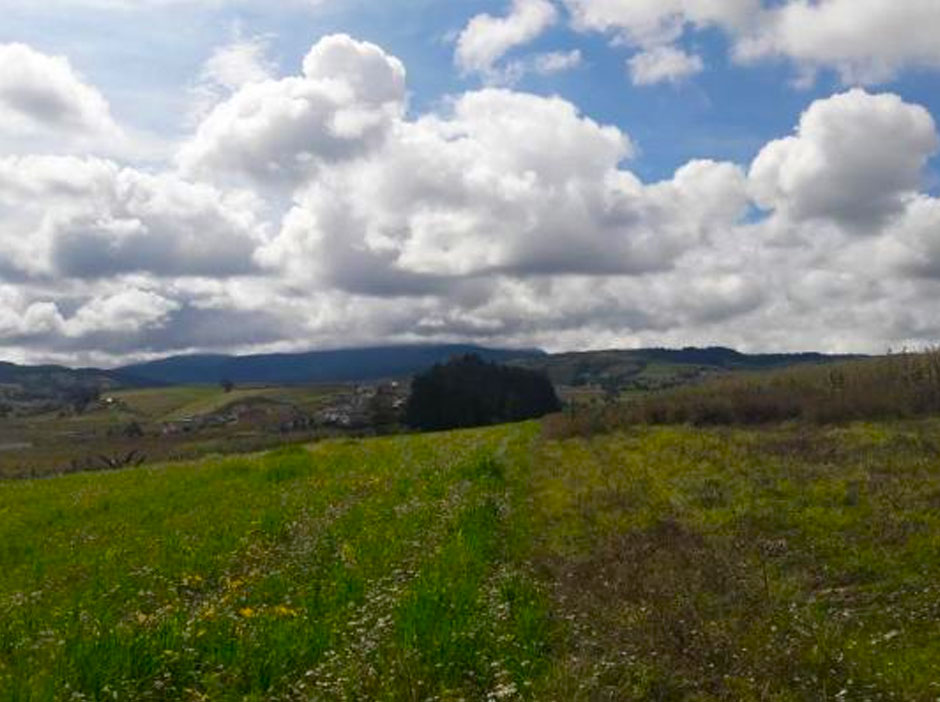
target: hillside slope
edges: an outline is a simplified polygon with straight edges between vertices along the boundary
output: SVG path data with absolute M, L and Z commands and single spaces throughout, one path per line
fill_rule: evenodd
M 800 365 L 830 363 L 860 357 L 844 355 L 829 355 L 818 353 L 803 353 L 745 354 L 725 347 L 693 348 L 681 349 L 656 348 L 563 353 L 514 361 L 515 364 L 547 373 L 555 385 L 572 387 L 595 386 L 612 391 L 652 390 L 675 386 L 702 379 L 707 376 L 735 371 L 756 371 Z
M 17 386 L 30 389 L 57 387 L 63 388 L 81 385 L 95 385 L 105 388 L 130 387 L 141 387 L 148 384 L 147 381 L 122 372 L 89 368 L 77 369 L 54 365 L 26 366 L 0 361 L 0 385 Z
M 208 355 L 180 356 L 125 367 L 119 370 L 127 374 L 166 384 L 184 384 L 217 383 L 224 379 L 239 383 L 259 383 L 282 384 L 363 381 L 409 376 L 456 355 L 475 353 L 488 360 L 501 362 L 544 355 L 540 350 L 489 349 L 471 345 L 406 345 L 319 351 L 306 353 L 235 356 Z
M 19 412 L 27 414 L 46 411 L 54 411 L 71 405 L 84 394 L 152 386 L 156 383 L 129 376 L 120 372 L 94 369 L 74 369 L 55 365 L 35 366 L 21 366 L 10 363 L 0 362 L 0 421 L 9 414 Z M 0 437 L 4 431 L 0 426 Z

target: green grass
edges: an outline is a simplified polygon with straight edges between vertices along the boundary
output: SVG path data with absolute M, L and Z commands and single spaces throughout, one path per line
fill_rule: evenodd
M 531 480 L 543 565 L 555 587 L 555 611 L 570 624 L 567 652 L 560 655 L 543 688 L 547 699 L 756 700 L 935 700 L 940 698 L 940 508 L 940 421 L 906 424 L 860 424 L 826 430 L 795 426 L 753 431 L 669 427 L 544 443 Z
M 155 420 L 159 420 L 182 411 L 187 406 L 209 401 L 225 393 L 218 386 L 175 386 L 164 388 L 152 388 L 137 390 L 127 390 L 110 393 L 111 397 L 119 400 L 134 412 Z
M 520 469 L 538 431 L 534 424 L 492 430 L 289 448 L 265 455 L 97 475 L 78 475 L 43 481 L 0 483 L 0 697 L 7 699 L 262 699 L 319 696 L 328 699 L 484 698 L 492 690 L 523 689 L 542 668 L 545 645 L 532 635 L 547 632 L 540 591 L 518 571 L 510 530 Z
M 642 427 L 587 439 L 551 439 L 534 423 L 467 431 L 283 447 L 271 453 L 36 481 L 0 482 L 0 700 L 512 700 L 687 700 L 694 701 L 937 700 L 940 688 L 940 419 L 858 424 L 827 428 L 787 425 L 759 429 Z
M 214 413 L 240 401 L 262 398 L 277 402 L 294 404 L 303 409 L 315 409 L 328 397 L 339 389 L 329 386 L 237 387 L 227 394 L 221 387 L 210 385 L 200 386 L 177 386 L 165 388 L 119 391 L 110 395 L 122 402 L 134 412 L 138 413 L 153 421 L 168 421 Z

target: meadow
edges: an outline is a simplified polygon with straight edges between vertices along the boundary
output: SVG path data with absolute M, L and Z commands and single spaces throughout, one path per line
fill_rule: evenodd
M 267 453 L 0 484 L 0 699 L 7 700 L 697 700 L 937 700 L 940 690 L 940 422 L 931 418 L 822 426 L 794 422 L 765 428 L 638 426 L 586 437 L 555 438 L 538 422 L 466 431 L 296 445 Z
M 940 421 L 931 419 L 911 422 L 862 423 L 825 427 L 785 425 L 762 429 L 670 427 L 645 427 L 592 437 L 545 441 L 539 446 L 530 497 L 543 523 L 538 532 L 545 581 L 552 584 L 553 617 L 567 625 L 544 685 L 544 700 L 937 700 L 940 694 Z
M 267 455 L 0 484 L 0 687 L 2 699 L 425 699 L 439 694 L 476 699 L 520 689 L 544 667 L 546 615 L 538 590 L 514 567 L 513 487 L 537 429 L 531 424 L 496 430 L 286 448 Z

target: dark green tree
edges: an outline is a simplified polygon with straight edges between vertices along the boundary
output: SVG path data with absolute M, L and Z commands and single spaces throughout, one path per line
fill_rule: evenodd
M 101 389 L 95 385 L 77 385 L 69 387 L 64 391 L 66 401 L 72 408 L 76 414 L 83 414 L 89 406 L 98 401 L 101 395 Z
M 380 431 L 388 431 L 401 421 L 401 413 L 396 404 L 396 395 L 389 386 L 381 386 L 376 389 L 375 393 L 369 401 L 368 406 L 369 423 L 374 428 Z
M 543 416 L 560 410 L 561 406 L 550 380 L 542 373 L 525 369 L 485 362 L 475 354 L 455 358 L 445 364 L 436 365 L 428 371 L 415 377 L 412 384 L 412 391 L 406 407 L 406 423 L 415 428 L 426 430 L 440 430 L 453 428 L 479 426 L 519 421 Z

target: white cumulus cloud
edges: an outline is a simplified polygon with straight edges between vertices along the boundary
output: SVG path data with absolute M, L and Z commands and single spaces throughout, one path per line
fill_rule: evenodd
M 171 174 L 149 175 L 106 160 L 48 156 L 0 158 L 0 213 L 4 213 L 4 224 L 0 232 L 0 267 L 29 277 L 102 278 L 142 271 L 161 276 L 200 275 L 221 276 L 247 273 L 254 269 L 251 258 L 263 228 L 256 218 L 254 198 L 239 193 L 224 193 L 208 185 L 186 182 Z
M 597 31 L 612 34 L 625 43 L 646 48 L 670 44 L 679 39 L 689 27 L 700 29 L 716 26 L 733 31 L 748 26 L 761 9 L 761 0 L 564 0 L 571 14 L 575 27 L 585 31 Z
M 358 42 L 345 35 L 334 35 L 320 40 L 305 58 L 302 75 L 247 84 L 212 110 L 180 152 L 179 164 L 186 175 L 233 179 L 245 177 L 257 183 L 281 182 L 291 185 L 306 179 L 324 163 L 333 163 L 352 157 L 381 142 L 393 122 L 404 110 L 405 90 L 405 70 L 401 62 L 373 44 Z
M 936 125 L 930 113 L 922 107 L 905 103 L 898 96 L 890 94 L 872 95 L 859 88 L 815 103 L 802 115 L 796 134 L 767 144 L 752 164 L 750 178 L 755 199 L 763 207 L 776 210 L 795 220 L 828 219 L 865 231 L 878 227 L 905 207 L 907 199 L 921 188 L 926 161 L 938 148 Z
M 737 37 L 736 56 L 747 61 L 778 57 L 793 60 L 802 70 L 811 72 L 820 69 L 834 69 L 846 84 L 869 84 L 890 80 L 903 70 L 910 68 L 940 69 L 940 44 L 936 36 L 940 21 L 940 3 L 930 0 L 821 0 L 815 3 L 804 0 L 791 0 L 784 4 L 765 11 L 755 30 Z
M 662 46 L 638 53 L 628 61 L 628 66 L 633 85 L 646 86 L 666 82 L 677 83 L 704 71 L 704 63 L 700 56 L 691 55 L 680 49 L 670 46 Z
M 455 60 L 459 68 L 466 73 L 493 74 L 498 62 L 510 51 L 535 39 L 558 21 L 558 11 L 550 0 L 513 0 L 509 13 L 501 17 L 485 14 L 474 16 L 458 37 Z
M 645 51 L 670 46 L 678 51 L 678 43 L 690 35 L 708 29 L 719 29 L 729 38 L 732 57 L 743 63 L 780 59 L 790 61 L 798 71 L 798 83 L 810 83 L 819 70 L 835 71 L 846 85 L 874 84 L 889 81 L 905 70 L 923 68 L 935 70 L 940 68 L 940 46 L 935 37 L 940 20 L 940 4 L 932 0 L 786 0 L 765 4 L 757 0 L 565 0 L 576 30 L 608 33 L 615 41 Z
M 0 44 L 0 143 L 6 151 L 38 146 L 62 149 L 105 150 L 126 147 L 127 136 L 114 120 L 107 101 L 99 91 L 85 82 L 66 57 L 45 55 L 24 44 Z
M 795 130 L 765 144 L 751 164 L 693 159 L 659 182 L 644 181 L 631 168 L 638 149 L 625 129 L 596 121 L 567 99 L 496 88 L 468 91 L 421 113 L 406 110 L 405 67 L 381 48 L 346 36 L 329 36 L 314 44 L 297 76 L 237 80 L 181 148 L 178 169 L 131 167 L 116 158 L 41 154 L 0 156 L 0 348 L 4 356 L 107 362 L 133 356 L 204 350 L 278 350 L 387 341 L 460 340 L 553 348 L 720 343 L 754 349 L 876 350 L 940 337 L 940 312 L 934 302 L 940 290 L 940 204 L 923 185 L 928 160 L 938 147 L 937 126 L 928 111 L 894 94 L 849 90 L 815 102 L 793 118 Z M 732 22 L 747 4 L 715 2 L 694 10 L 716 22 Z

